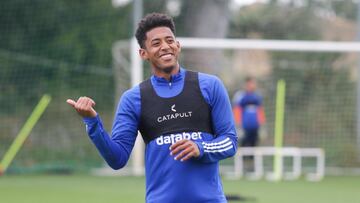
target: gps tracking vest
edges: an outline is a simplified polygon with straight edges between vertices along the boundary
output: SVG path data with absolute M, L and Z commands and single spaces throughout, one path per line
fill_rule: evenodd
M 177 96 L 167 98 L 163 98 L 157 95 L 149 79 L 140 84 L 141 110 L 139 129 L 145 142 L 148 143 L 159 136 L 167 134 L 173 134 L 187 132 L 205 132 L 213 134 L 210 108 L 204 99 L 199 86 L 198 73 L 190 71 L 185 71 L 185 79 L 183 89 Z

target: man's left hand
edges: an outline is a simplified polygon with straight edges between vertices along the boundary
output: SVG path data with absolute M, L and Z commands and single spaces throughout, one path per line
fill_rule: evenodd
M 170 154 L 174 156 L 175 156 L 175 160 L 185 161 L 193 157 L 197 157 L 201 154 L 200 153 L 199 149 L 196 143 L 190 140 L 184 139 L 177 142 L 170 146 Z

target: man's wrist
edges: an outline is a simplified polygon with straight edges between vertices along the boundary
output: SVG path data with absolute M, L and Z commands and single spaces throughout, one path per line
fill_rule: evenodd
M 83 121 L 85 124 L 90 125 L 97 122 L 98 121 L 98 117 L 99 117 L 97 113 L 96 116 L 92 117 L 83 117 Z
M 204 153 L 204 149 L 202 143 L 200 142 L 196 142 L 195 140 L 195 143 L 197 146 L 199 150 L 199 154 L 200 152 L 199 156 L 195 157 L 197 159 L 201 159 Z

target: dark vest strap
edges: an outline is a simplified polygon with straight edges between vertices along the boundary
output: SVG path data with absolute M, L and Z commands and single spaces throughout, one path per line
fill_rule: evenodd
M 211 115 L 211 110 L 209 106 L 206 102 L 202 94 L 199 86 L 198 73 L 190 71 L 185 71 L 185 80 L 183 90 L 176 96 L 169 98 L 163 98 L 157 95 L 149 79 L 140 84 L 141 106 L 141 114 L 140 118 L 139 129 L 146 144 L 159 136 L 172 133 L 187 132 L 205 132 L 213 134 Z

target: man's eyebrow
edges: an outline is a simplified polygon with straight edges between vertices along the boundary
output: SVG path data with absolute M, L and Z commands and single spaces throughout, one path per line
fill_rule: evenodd
M 151 39 L 150 43 L 151 41 L 151 43 L 159 41 L 161 41 L 161 38 L 153 38 L 155 39 Z M 175 37 L 170 35 L 163 37 L 166 39 L 175 39 Z
M 159 38 L 155 38 L 150 41 L 152 42 L 157 41 L 161 41 L 160 40 Z

